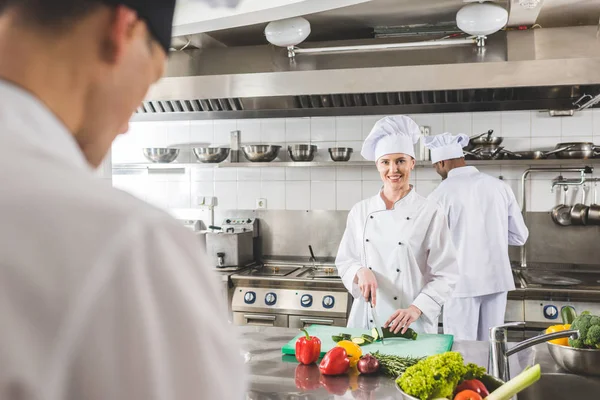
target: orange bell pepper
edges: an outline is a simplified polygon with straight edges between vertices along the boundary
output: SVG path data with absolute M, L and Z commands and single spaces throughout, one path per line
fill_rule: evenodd
M 546 329 L 545 333 L 553 333 L 562 331 L 570 329 L 570 324 L 567 324 L 563 325 L 553 325 Z M 551 343 L 564 346 L 569 346 L 568 339 L 569 338 L 559 338 L 561 339 L 556 339 L 549 341 Z

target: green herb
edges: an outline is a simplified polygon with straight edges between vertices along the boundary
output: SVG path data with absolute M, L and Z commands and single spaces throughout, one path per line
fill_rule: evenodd
M 378 351 L 371 354 L 374 357 L 379 361 L 381 372 L 391 377 L 396 378 L 402 375 L 406 369 L 416 364 L 424 358 L 403 357 L 399 356 L 382 354 Z

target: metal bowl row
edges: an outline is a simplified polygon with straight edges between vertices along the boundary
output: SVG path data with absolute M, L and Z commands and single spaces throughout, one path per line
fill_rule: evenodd
M 261 144 L 262 145 L 246 145 L 242 146 L 242 151 L 248 161 L 253 162 L 270 162 L 276 159 L 282 146 Z M 203 163 L 219 163 L 225 160 L 229 156 L 230 148 L 224 147 L 194 147 L 193 152 L 198 160 Z M 143 148 L 143 154 L 148 160 L 155 163 L 169 163 L 174 161 L 179 154 L 179 148 Z M 291 159 L 296 162 L 303 162 L 312 161 L 317 150 L 317 146 L 313 145 L 298 144 L 288 146 L 288 152 Z M 353 150 L 352 148 L 341 147 L 328 149 L 330 156 L 333 161 L 349 161 Z

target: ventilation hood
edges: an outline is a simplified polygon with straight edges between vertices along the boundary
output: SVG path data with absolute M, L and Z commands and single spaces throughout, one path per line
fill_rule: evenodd
M 500 32 L 489 37 L 485 47 L 459 46 L 329 54 L 302 54 L 290 61 L 286 50 L 269 45 L 185 50 L 171 54 L 165 78 L 153 87 L 133 119 L 140 120 L 245 118 L 382 114 L 545 109 L 574 109 L 573 103 L 585 94 L 594 96 L 600 93 L 600 40 L 595 26 L 583 26 Z M 310 43 L 311 47 L 387 43 L 418 40 L 413 37 Z

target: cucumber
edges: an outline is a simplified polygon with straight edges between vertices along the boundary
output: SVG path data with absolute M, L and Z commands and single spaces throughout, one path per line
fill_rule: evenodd
M 375 340 L 376 339 L 371 336 L 366 334 L 362 334 L 361 336 L 363 340 L 364 339 L 367 344 L 373 343 Z
M 355 337 L 351 339 L 352 342 L 360 346 L 364 345 L 366 340 L 361 337 Z
M 572 323 L 577 316 L 575 310 L 572 306 L 565 306 L 561 308 L 561 313 L 562 323 L 565 324 L 572 324 Z
M 334 335 L 333 337 L 332 335 L 332 340 L 337 343 L 338 342 L 344 340 L 344 338 L 343 337 L 338 335 Z
M 375 328 L 373 328 L 371 332 L 373 339 L 376 340 L 380 339 L 380 336 L 378 330 Z
M 383 338 L 403 338 L 412 340 L 416 340 L 418 335 L 413 329 L 409 328 L 407 330 L 403 335 L 401 332 L 399 332 L 395 334 L 388 329 L 390 328 L 382 328 Z
M 351 334 L 341 333 L 340 336 L 343 337 L 343 340 L 351 340 L 352 338 Z

